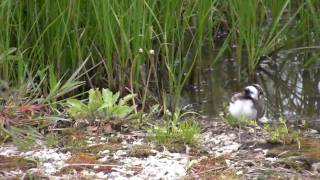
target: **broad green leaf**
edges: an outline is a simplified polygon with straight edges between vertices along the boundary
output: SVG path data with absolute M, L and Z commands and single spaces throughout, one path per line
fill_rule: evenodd
M 111 107 L 113 104 L 113 93 L 108 89 L 102 89 L 102 90 L 103 106 L 106 107 Z
M 68 103 L 70 107 L 86 107 L 86 106 L 82 101 L 75 99 L 68 99 L 67 101 L 67 105 Z
M 112 105 L 115 105 L 117 102 L 120 96 L 120 92 L 118 92 L 112 96 Z
M 82 102 L 80 100 L 74 99 L 69 99 L 68 101 L 67 99 L 67 103 L 70 105 L 70 109 L 69 107 L 68 112 L 72 117 L 77 118 L 83 116 L 87 116 L 88 112 L 89 111 L 87 106 Z
M 103 103 L 98 109 L 99 111 L 103 110 L 107 110 L 108 108 L 112 108 L 109 106 L 111 105 L 107 103 Z
M 96 111 L 102 106 L 103 102 L 103 100 L 101 94 L 99 90 L 90 89 L 89 92 L 89 97 L 88 108 L 91 113 L 95 112 Z
M 125 106 L 116 106 L 118 107 L 114 107 L 111 111 L 110 109 L 110 115 L 111 113 L 113 117 L 120 118 L 124 118 L 130 114 L 134 109 L 133 107 Z
M 136 97 L 136 94 L 129 94 L 124 97 L 120 99 L 119 104 L 120 106 L 124 105 L 130 100 L 131 100 Z

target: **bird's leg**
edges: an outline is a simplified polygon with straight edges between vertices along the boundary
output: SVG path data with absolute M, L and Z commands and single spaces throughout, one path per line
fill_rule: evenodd
M 255 147 L 257 143 L 257 131 L 256 127 L 258 126 L 257 123 L 257 122 L 258 121 L 254 120 L 255 123 L 253 128 L 254 130 L 254 142 L 252 146 L 253 147 Z
M 238 121 L 238 127 L 239 125 L 238 131 L 239 143 L 241 143 L 241 123 L 242 122 Z

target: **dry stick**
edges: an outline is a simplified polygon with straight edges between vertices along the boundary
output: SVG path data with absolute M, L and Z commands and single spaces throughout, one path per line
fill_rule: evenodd
M 133 69 L 131 66 L 130 77 L 130 89 L 128 89 L 131 94 L 133 94 L 134 91 L 133 86 Z M 134 107 L 136 107 L 136 105 L 135 98 L 132 98 L 132 102 Z M 134 108 L 135 113 L 137 113 L 137 108 Z
M 95 166 L 110 167 L 114 167 L 119 169 L 112 169 L 114 170 L 125 174 L 129 174 L 127 173 L 120 168 L 123 168 L 124 166 L 117 165 L 105 164 L 88 164 L 82 163 L 84 164 L 66 164 L 68 165 L 65 167 L 71 166 Z M 132 166 L 129 168 L 142 168 L 139 170 L 141 170 L 144 168 L 136 166 Z
M 143 98 L 142 103 L 142 113 L 145 107 L 146 96 L 147 96 L 149 84 L 151 75 L 151 72 L 152 68 L 150 67 L 147 78 L 147 81 L 145 86 Z M 155 55 L 151 55 L 151 59 L 153 59 L 153 56 Z
M 126 166 L 123 166 L 118 165 L 106 164 L 96 164 L 82 163 L 76 163 L 74 164 L 66 164 L 66 166 L 94 166 L 109 167 L 113 167 L 122 168 Z M 140 168 L 142 167 L 134 166 L 130 166 L 132 167 L 136 167 Z
M 193 174 L 192 176 L 194 176 L 207 173 L 213 171 L 217 171 L 222 170 L 226 168 L 227 168 L 227 166 L 223 166 L 221 167 L 213 168 L 208 170 Z

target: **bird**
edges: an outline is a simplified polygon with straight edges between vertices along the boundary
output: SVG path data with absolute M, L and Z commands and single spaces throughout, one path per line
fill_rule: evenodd
M 265 112 L 265 97 L 263 88 L 258 84 L 252 84 L 250 85 L 245 87 L 242 92 L 237 93 L 233 95 L 229 104 L 229 113 L 235 118 L 239 121 L 244 120 L 253 120 L 257 121 L 264 116 Z

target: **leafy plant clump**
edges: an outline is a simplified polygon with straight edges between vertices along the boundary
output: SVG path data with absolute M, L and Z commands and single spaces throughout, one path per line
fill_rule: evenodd
M 177 143 L 196 144 L 198 141 L 200 132 L 200 128 L 199 127 L 195 122 L 191 121 L 187 121 L 179 124 L 174 127 L 167 126 L 161 127 L 155 127 L 152 131 L 153 136 L 152 137 L 153 140 L 160 144 L 170 144 Z
M 299 131 L 289 131 L 289 130 L 286 124 L 286 119 L 282 118 L 279 118 L 280 123 L 277 125 L 273 126 L 269 124 L 265 125 L 264 130 L 268 135 L 270 139 L 269 141 L 272 143 L 277 143 L 288 144 L 297 143 L 299 146 L 300 142 L 300 139 L 301 135 Z
M 190 114 L 190 112 L 180 114 L 180 110 L 179 110 L 174 113 L 174 114 L 171 121 L 166 123 L 166 125 L 162 127 L 156 126 L 149 132 L 149 137 L 153 140 L 160 144 L 171 144 L 175 143 L 184 144 L 197 144 L 199 140 L 200 132 L 201 129 L 197 123 L 191 120 L 188 120 L 181 122 L 183 116 L 187 115 L 185 114 Z
M 129 100 L 133 99 L 136 95 L 134 94 L 130 94 L 120 99 L 120 93 L 118 92 L 114 94 L 108 89 L 102 89 L 102 93 L 97 89 L 90 89 L 89 92 L 89 99 L 87 104 L 86 104 L 79 100 L 75 99 L 71 99 L 67 100 L 69 106 L 68 112 L 70 116 L 76 119 L 87 119 L 91 120 L 100 119 L 104 120 L 117 119 L 121 119 L 129 117 L 133 112 L 136 106 L 130 106 L 127 104 Z

